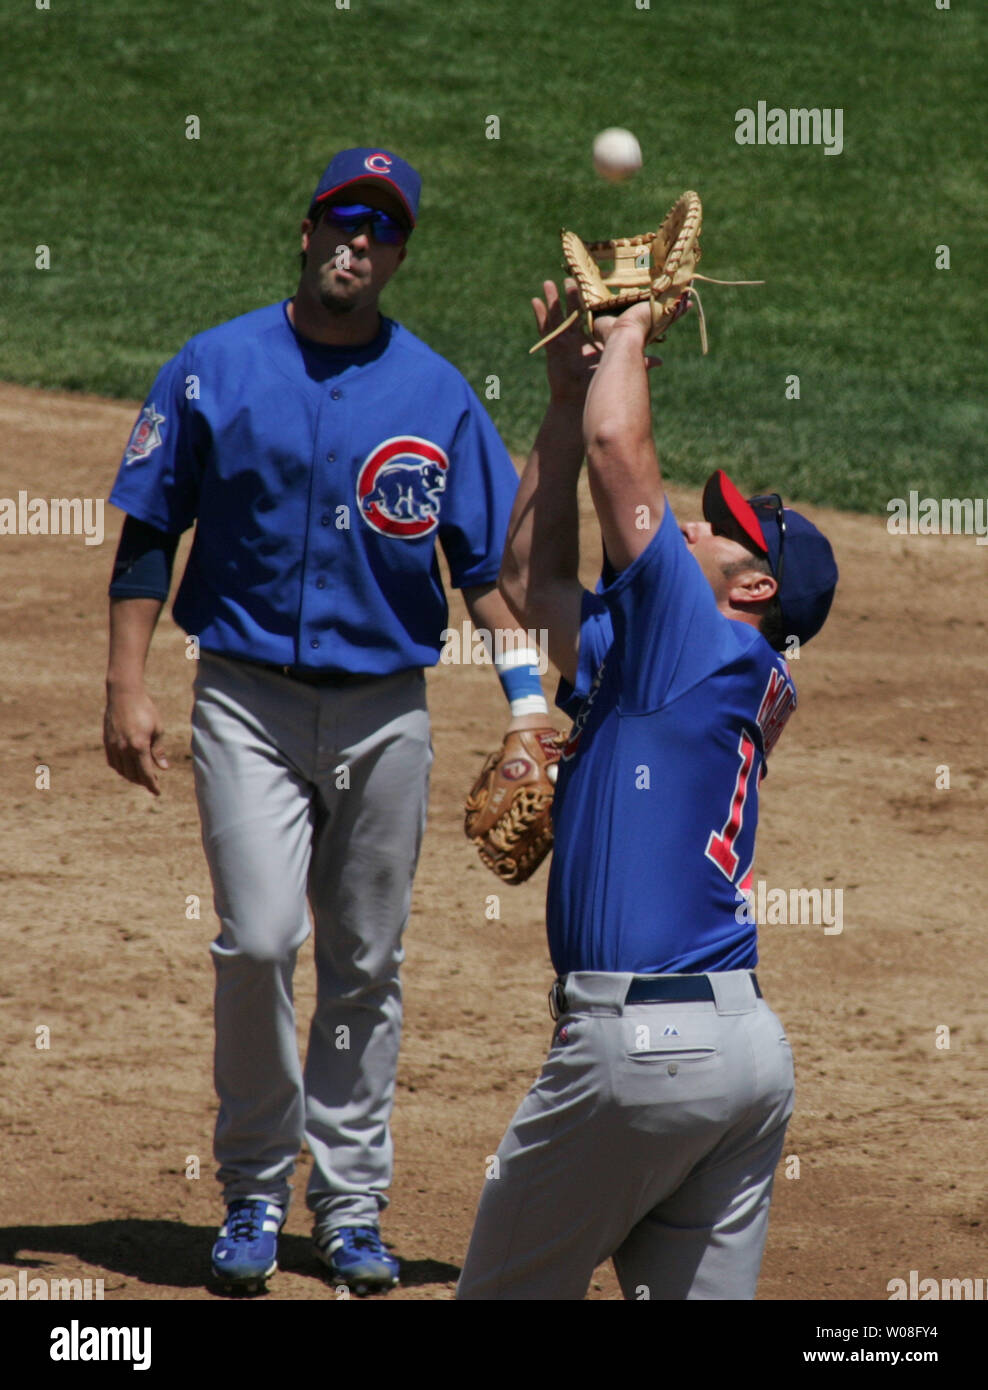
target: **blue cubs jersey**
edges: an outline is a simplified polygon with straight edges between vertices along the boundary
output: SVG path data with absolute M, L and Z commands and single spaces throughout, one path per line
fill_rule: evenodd
M 128 444 L 109 500 L 128 513 L 166 532 L 180 532 L 197 523 L 193 546 L 174 604 L 174 619 L 206 649 L 252 660 L 376 674 L 435 664 L 448 612 L 434 543 L 441 542 L 455 587 L 471 587 L 496 580 L 518 475 L 481 402 L 459 372 L 398 323 L 384 318 L 376 340 L 358 350 L 317 344 L 296 334 L 282 301 L 193 337 L 157 376 Z
M 572 971 L 687 973 L 751 968 L 756 962 L 756 929 L 743 905 L 754 856 L 759 786 L 768 753 L 796 702 L 787 665 L 753 626 L 725 618 L 718 610 L 711 587 L 689 550 L 668 505 L 655 537 L 629 567 L 584 597 L 575 688 L 561 681 L 558 704 L 576 718 L 560 763 L 554 807 L 555 843 L 548 887 L 547 917 L 550 953 L 559 976 Z

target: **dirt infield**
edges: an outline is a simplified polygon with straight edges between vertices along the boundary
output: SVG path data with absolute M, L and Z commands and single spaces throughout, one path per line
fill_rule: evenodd
M 832 536 L 843 576 L 830 624 L 793 666 L 801 703 L 775 754 L 765 790 L 756 877 L 771 887 L 843 890 L 843 931 L 826 933 L 822 924 L 763 926 L 759 974 L 765 995 L 787 1024 L 797 1061 L 797 1103 L 786 1146 L 788 1170 L 780 1168 L 759 1297 L 766 1299 L 886 1299 L 892 1278 L 984 1276 L 986 1027 L 983 981 L 985 567 L 988 553 L 970 537 L 889 537 L 882 518 L 808 510 Z M 212 1169 L 212 897 L 198 833 L 188 741 L 191 676 L 183 634 L 165 617 L 153 645 L 148 679 L 165 721 L 171 766 L 160 801 L 118 779 L 105 765 L 100 735 L 105 654 L 105 589 L 122 516 L 107 505 L 101 546 L 76 535 L 0 535 L 3 676 L 0 693 L 2 919 L 7 953 L 0 986 L 0 1275 L 103 1278 L 106 1299 L 207 1299 L 208 1252 L 221 1213 Z M 501 891 L 501 920 L 485 919 L 485 896 L 497 889 L 461 833 L 462 794 L 506 717 L 492 672 L 466 665 L 434 669 L 429 684 L 436 753 L 429 824 L 405 949 L 406 1026 L 394 1122 L 397 1173 L 383 1233 L 403 1262 L 403 1282 L 391 1299 L 451 1299 L 489 1154 L 543 1057 L 550 1030 L 545 1000 L 551 977 L 542 919 L 546 868 L 529 885 Z M 137 409 L 132 405 L 0 386 L 1 497 L 106 497 Z M 271 1299 L 333 1299 L 309 1247 L 302 1158 Z M 303 950 L 296 983 L 299 1021 L 307 1027 L 314 985 L 310 943 Z M 589 500 L 584 493 L 585 581 L 592 584 L 599 553 Z M 610 1267 L 600 1268 L 589 1297 L 620 1298 Z M 678 515 L 698 515 L 696 494 L 669 489 Z M 199 919 L 186 915 L 193 894 L 202 902 Z M 450 624 L 466 617 L 455 595 Z M 950 789 L 935 785 L 945 765 Z

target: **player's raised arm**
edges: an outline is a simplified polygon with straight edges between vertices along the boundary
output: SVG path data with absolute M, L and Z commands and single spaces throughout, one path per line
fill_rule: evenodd
M 583 458 L 582 411 L 590 376 L 599 354 L 574 325 L 551 343 L 546 353 L 550 396 L 544 417 L 524 471 L 510 519 L 499 584 L 500 591 L 522 627 L 547 630 L 549 657 L 569 681 L 575 677 L 583 591 L 578 578 L 579 557 L 577 483 Z M 544 282 L 545 300 L 532 299 L 539 334 L 558 326 L 563 317 L 558 289 L 552 281 Z M 570 309 L 576 305 L 575 284 L 566 282 Z
M 607 555 L 617 571 L 628 567 L 649 544 L 662 518 L 665 502 L 659 463 L 652 436 L 651 410 L 644 347 L 651 331 L 651 309 L 647 303 L 632 306 L 617 318 L 598 318 L 594 328 L 605 345 L 588 392 L 583 417 L 583 432 L 591 493 L 600 522 Z

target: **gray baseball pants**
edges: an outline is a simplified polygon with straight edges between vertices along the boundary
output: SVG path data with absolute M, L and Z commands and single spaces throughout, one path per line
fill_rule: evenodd
M 261 1195 L 287 1209 L 295 1161 L 304 1137 L 313 1157 L 306 1202 L 322 1228 L 376 1222 L 393 1172 L 390 1124 L 401 1024 L 401 939 L 410 911 L 412 883 L 424 829 L 432 754 L 424 675 L 419 669 L 348 685 L 313 687 L 262 667 L 203 652 L 195 683 L 192 745 L 197 796 L 221 933 L 211 947 L 215 968 L 215 1081 L 220 1103 L 214 1147 L 225 1200 Z M 297 952 L 309 933 L 308 899 L 314 924 L 317 1000 L 303 1073 L 298 1052 L 292 981 Z
M 567 1010 L 557 1021 L 550 1052 L 539 1078 L 521 1103 L 488 1171 L 457 1293 L 460 1299 L 582 1300 L 596 1265 L 611 1257 L 626 1299 L 752 1300 L 766 1238 L 772 1184 L 793 1103 L 793 1062 L 782 1024 L 754 990 L 749 971 L 710 973 L 714 1002 L 624 1004 L 631 974 L 570 973 L 563 981 Z

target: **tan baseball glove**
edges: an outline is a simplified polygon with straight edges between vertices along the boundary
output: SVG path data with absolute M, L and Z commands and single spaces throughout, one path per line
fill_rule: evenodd
M 482 861 L 505 883 L 522 883 L 532 875 L 552 848 L 553 838 L 551 810 L 558 761 L 565 739 L 553 728 L 509 731 L 500 750 L 489 755 L 466 800 L 465 833 L 476 845 Z
M 585 243 L 573 232 L 564 229 L 561 233 L 563 252 L 569 274 L 577 281 L 581 307 L 529 350 L 533 353 L 563 332 L 579 317 L 587 335 L 592 337 L 595 316 L 619 313 L 630 305 L 648 300 L 652 313 L 652 328 L 648 341 L 662 341 L 666 330 L 688 309 L 692 300 L 697 303 L 702 351 L 706 355 L 708 347 L 704 315 L 693 281 L 730 285 L 755 284 L 764 282 L 713 281 L 696 272 L 701 253 L 699 240 L 702 224 L 702 203 L 696 191 L 684 192 L 667 214 L 658 231 L 637 236 Z

